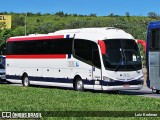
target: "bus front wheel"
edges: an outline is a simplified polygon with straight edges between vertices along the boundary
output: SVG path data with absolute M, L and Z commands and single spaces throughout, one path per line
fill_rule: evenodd
M 78 78 L 77 78 L 75 82 L 75 90 L 79 91 L 83 91 L 84 89 L 84 85 L 82 79 Z
M 30 84 L 29 80 L 27 75 L 25 74 L 23 77 L 22 82 L 23 86 L 29 86 Z

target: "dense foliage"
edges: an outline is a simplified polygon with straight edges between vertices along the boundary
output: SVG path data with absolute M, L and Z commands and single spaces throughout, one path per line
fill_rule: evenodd
M 149 23 L 149 22 L 157 20 L 160 18 L 156 13 L 152 12 L 148 13 L 148 16 L 145 17 L 141 16 L 131 16 L 127 11 L 126 16 L 120 16 L 112 14 L 107 16 L 96 16 L 96 14 L 85 15 L 71 14 L 66 14 L 60 11 L 54 14 L 50 14 L 48 13 L 44 14 L 38 13 L 32 14 L 34 13 L 20 13 L 22 14 L 16 13 L 8 13 L 4 12 L 0 14 L 8 14 L 12 15 L 12 28 L 9 30 L 6 29 L 0 30 L 0 39 L 1 51 L 5 51 L 5 44 L 6 39 L 12 36 L 22 36 L 26 34 L 41 34 L 54 32 L 61 29 L 71 29 L 75 28 L 92 27 L 116 27 L 122 29 L 131 34 L 137 39 L 146 39 L 147 27 Z M 4 26 L 1 23 L 0 26 Z M 26 32 L 25 29 L 25 24 L 26 26 Z

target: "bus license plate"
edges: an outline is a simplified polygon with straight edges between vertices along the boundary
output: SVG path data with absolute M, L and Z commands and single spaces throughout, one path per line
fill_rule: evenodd
M 124 87 L 127 88 L 125 87 L 130 87 L 130 85 L 129 84 L 126 84 L 122 86 Z

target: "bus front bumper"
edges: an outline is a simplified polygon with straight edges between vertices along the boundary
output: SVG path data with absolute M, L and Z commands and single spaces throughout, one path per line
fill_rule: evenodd
M 6 78 L 6 76 L 4 75 L 0 75 L 0 79 L 3 80 L 7 79 Z
M 138 90 L 142 88 L 144 86 L 142 85 L 125 85 L 121 86 L 102 86 L 102 89 L 107 91 L 111 91 L 122 90 Z
M 111 82 L 106 81 L 102 80 L 101 85 L 102 85 L 102 89 L 105 90 L 112 90 L 110 91 L 115 90 L 138 90 L 142 88 L 143 86 L 143 81 L 142 80 L 138 80 L 124 81 L 116 81 L 114 80 Z

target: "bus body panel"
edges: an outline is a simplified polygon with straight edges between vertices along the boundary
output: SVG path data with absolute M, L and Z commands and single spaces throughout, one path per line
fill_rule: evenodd
M 152 38 L 156 36 L 151 34 L 153 33 L 151 32 L 158 30 L 160 30 L 160 21 L 156 21 L 158 22 L 152 22 L 148 25 L 147 40 L 147 45 L 146 60 L 147 72 L 148 70 L 147 79 L 147 86 L 152 89 L 155 90 L 153 89 L 158 90 L 160 90 L 160 51 L 159 47 L 160 49 L 160 44 L 158 43 L 156 43 L 157 48 L 156 49 L 152 48 L 152 43 L 153 39 Z M 158 41 L 156 42 L 159 42 L 159 40 L 157 39 Z M 159 36 L 160 38 L 160 35 Z
M 158 52 L 149 52 L 149 70 L 148 75 L 149 73 L 150 86 L 152 87 L 160 90 L 160 75 L 159 70 L 160 72 L 160 67 L 159 63 L 160 63 L 159 59 L 156 59 L 160 57 L 160 53 Z
M 143 79 L 144 81 L 142 70 L 134 71 L 127 71 L 129 72 L 124 71 L 126 72 L 120 71 L 119 72 L 111 71 L 108 70 L 104 72 L 103 75 L 103 76 L 107 76 L 107 77 L 111 79 L 109 80 L 102 80 L 101 83 L 102 81 L 103 90 L 116 90 L 120 89 L 118 90 L 133 89 L 141 89 L 143 86 Z
M 101 28 L 99 29 L 93 28 L 94 33 L 86 33 L 93 29 L 85 29 L 80 32 L 82 30 L 72 30 L 75 32 L 71 32 L 71 30 L 65 31 L 59 31 L 45 35 L 28 36 L 10 38 L 7 42 L 16 42 L 18 38 L 19 43 L 29 38 L 29 42 L 35 39 L 36 37 L 36 41 L 41 40 L 41 41 L 50 39 L 61 39 L 63 36 L 67 41 L 67 38 L 75 39 L 73 41 L 81 40 L 93 42 L 97 47 L 98 52 L 99 56 L 100 64 L 100 68 L 87 61 L 84 61 L 80 59 L 75 55 L 73 47 L 72 48 L 72 54 L 53 54 L 45 55 L 47 54 L 37 55 L 38 54 L 30 55 L 7 55 L 6 64 L 6 73 L 7 81 L 15 83 L 22 83 L 22 78 L 24 73 L 27 74 L 31 84 L 35 85 L 54 86 L 63 87 L 67 87 L 74 88 L 74 83 L 76 76 L 79 76 L 82 80 L 84 84 L 84 89 L 105 90 L 111 90 L 134 89 L 141 89 L 143 85 L 143 76 L 142 69 L 129 71 L 113 71 L 107 70 L 104 66 L 103 57 L 101 53 L 101 49 L 98 44 L 98 40 L 115 39 L 133 39 L 133 37 L 127 33 L 119 29 L 111 28 L 107 29 Z M 103 78 L 107 78 L 105 77 L 111 78 L 111 81 L 107 81 Z M 40 39 L 43 38 L 43 40 Z
M 52 82 L 62 82 L 58 80 L 59 79 L 57 78 L 65 79 L 67 80 L 63 82 L 69 83 L 71 79 L 71 83 L 73 83 L 73 77 L 79 74 L 84 81 L 91 80 L 101 79 L 101 70 L 91 66 L 85 63 L 74 58 L 72 59 L 31 59 L 26 59 L 28 60 L 22 59 L 11 59 L 7 60 L 7 64 L 9 64 L 9 66 L 7 68 L 7 73 L 11 73 L 6 75 L 9 77 L 7 78 L 18 80 L 13 76 L 17 76 L 19 79 L 20 82 L 22 80 L 20 79 L 23 74 L 26 73 L 30 76 L 30 80 L 31 84 L 43 84 L 36 81 L 45 82 L 45 81 Z M 89 84 L 88 83 L 88 87 L 93 89 L 93 85 Z M 93 72 L 92 74 L 92 70 L 94 68 Z M 58 79 L 56 80 L 52 80 L 54 79 Z M 46 84 L 44 83 L 43 83 L 44 85 Z M 36 64 L 33 64 L 34 63 Z M 42 67 L 39 67 L 40 66 Z M 86 87 L 87 89 L 87 86 Z

